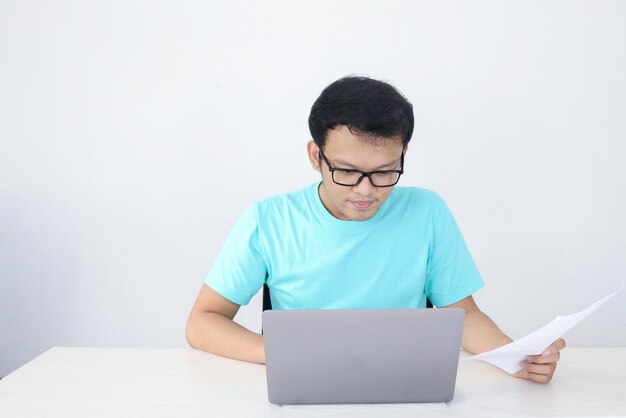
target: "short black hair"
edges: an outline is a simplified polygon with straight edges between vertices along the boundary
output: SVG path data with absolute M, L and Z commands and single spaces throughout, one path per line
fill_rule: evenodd
M 316 144 L 322 149 L 325 143 L 328 130 L 333 129 L 339 125 L 346 125 L 353 134 L 368 137 L 372 139 L 401 137 L 403 148 L 407 145 L 411 138 L 414 127 L 414 118 L 412 105 L 395 87 L 385 82 L 361 76 L 346 76 L 334 82 L 325 88 L 312 106 L 308 121 L 310 132 Z

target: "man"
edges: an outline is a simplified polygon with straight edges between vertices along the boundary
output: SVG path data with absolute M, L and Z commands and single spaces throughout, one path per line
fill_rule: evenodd
M 425 307 L 427 298 L 437 307 L 463 308 L 466 313 L 462 343 L 464 349 L 472 353 L 481 353 L 511 342 L 488 316 L 479 310 L 471 295 L 483 286 L 483 281 L 469 253 L 459 230 L 445 203 L 437 194 L 421 188 L 395 187 L 404 169 L 404 160 L 413 131 L 414 120 L 411 103 L 390 84 L 364 77 L 345 77 L 328 86 L 312 106 L 309 125 L 313 140 L 306 145 L 312 168 L 321 173 L 321 182 L 295 192 L 261 201 L 248 208 L 233 228 L 201 289 L 188 319 L 186 334 L 190 346 L 231 358 L 260 363 L 265 362 L 263 338 L 232 321 L 241 304 L 247 304 L 265 282 L 270 289 L 273 309 L 359 309 Z M 539 382 L 550 382 L 565 341 L 558 339 L 539 356 L 530 356 L 515 376 Z

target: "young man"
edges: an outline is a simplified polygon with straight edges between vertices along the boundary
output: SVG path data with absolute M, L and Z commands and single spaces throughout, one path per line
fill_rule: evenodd
M 321 182 L 295 192 L 261 201 L 248 208 L 234 226 L 201 289 L 189 317 L 186 329 L 187 340 L 191 346 L 227 357 L 260 363 L 265 362 L 263 338 L 232 321 L 240 306 L 247 303 L 266 282 L 271 291 L 273 309 L 357 309 L 426 307 L 427 297 L 436 307 L 461 307 L 466 311 L 462 347 L 473 354 L 487 351 L 512 341 L 475 304 L 472 294 L 483 286 L 483 281 L 469 253 L 457 225 L 443 200 L 436 193 L 420 188 L 394 187 L 403 173 L 404 161 L 414 124 L 412 105 L 396 89 L 387 83 L 363 77 L 345 77 L 328 86 L 312 106 L 309 125 L 313 140 L 306 145 L 312 168 L 321 173 Z M 564 341 L 559 338 L 539 356 L 531 356 L 515 376 L 539 382 L 548 382 L 552 378 Z

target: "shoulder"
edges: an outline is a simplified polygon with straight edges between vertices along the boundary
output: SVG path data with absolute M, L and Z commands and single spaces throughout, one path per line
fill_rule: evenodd
M 311 197 L 316 189 L 317 183 L 309 186 L 290 192 L 270 197 L 254 203 L 252 207 L 258 217 L 264 217 L 283 216 L 288 213 L 299 212 L 310 210 L 311 202 Z
M 395 202 L 406 205 L 415 205 L 424 206 L 439 207 L 442 205 L 446 205 L 444 199 L 437 193 L 429 189 L 417 187 L 396 187 L 392 195 Z
M 254 236 L 272 230 L 280 229 L 284 231 L 284 226 L 289 223 L 293 223 L 302 219 L 299 215 L 305 211 L 306 205 L 307 193 L 310 193 L 309 187 L 295 191 L 263 199 L 255 202 L 246 207 L 231 230 L 231 235 L 235 237 L 247 236 Z
M 417 187 L 396 187 L 390 197 L 390 213 L 407 221 L 410 219 L 422 222 L 434 222 L 442 216 L 449 212 L 448 206 L 443 198 L 436 192 L 428 189 Z

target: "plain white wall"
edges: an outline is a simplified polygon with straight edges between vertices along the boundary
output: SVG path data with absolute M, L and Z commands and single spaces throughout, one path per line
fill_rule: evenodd
M 0 377 L 54 345 L 185 347 L 184 327 L 188 311 L 231 225 L 250 202 L 308 185 L 318 178 L 306 161 L 307 119 L 310 107 L 325 85 L 353 72 L 391 81 L 414 103 L 416 126 L 401 184 L 431 188 L 447 199 L 488 286 L 474 297 L 510 336 L 519 337 L 559 315 L 571 313 L 616 289 L 626 278 L 626 168 L 626 48 L 626 1 L 452 1 L 180 2 L 156 1 L 133 2 L 1 1 L 0 9 Z M 626 295 L 625 291 L 566 336 L 570 346 L 626 345 Z M 236 319 L 256 331 L 260 325 L 259 296 Z

